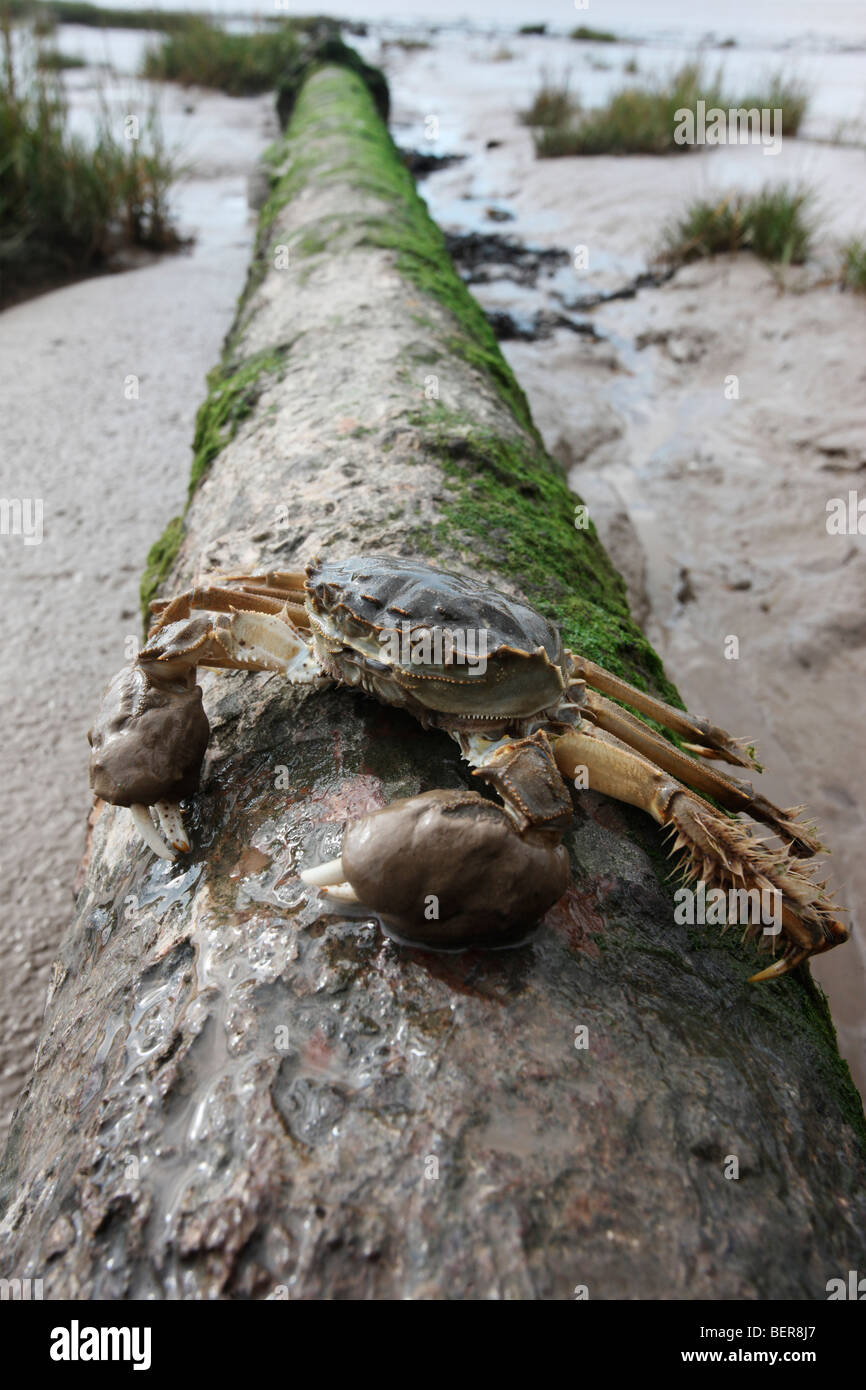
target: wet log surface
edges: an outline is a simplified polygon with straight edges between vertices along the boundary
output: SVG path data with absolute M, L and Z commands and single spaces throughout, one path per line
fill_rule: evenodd
M 587 791 L 575 795 L 571 889 L 522 948 L 446 955 L 400 947 L 366 914 L 339 915 L 298 880 L 298 866 L 338 853 L 345 821 L 398 796 L 470 782 L 452 741 L 347 690 L 294 691 L 272 677 L 202 674 L 213 732 L 203 784 L 189 815 L 193 852 L 167 865 L 135 843 L 127 811 L 96 807 L 84 884 L 56 966 L 33 1075 L 21 1098 L 3 1166 L 3 1275 L 43 1278 L 46 1298 L 569 1298 L 584 1288 L 591 1298 L 824 1298 L 826 1281 L 857 1267 L 866 1220 L 863 1110 L 838 1053 L 823 999 L 804 970 L 769 988 L 747 985 L 754 954 L 711 929 L 676 926 L 661 839 L 649 819 Z M 591 532 L 574 530 L 558 471 L 543 453 L 483 316 L 475 314 L 358 79 L 329 68 L 308 81 L 275 164 L 256 265 L 199 426 L 192 506 L 164 543 L 167 592 L 218 568 L 295 567 L 312 554 L 419 553 L 527 596 L 561 619 L 569 641 L 670 693 L 658 664 L 624 614 L 622 587 Z M 420 256 L 406 247 L 419 230 L 430 238 Z

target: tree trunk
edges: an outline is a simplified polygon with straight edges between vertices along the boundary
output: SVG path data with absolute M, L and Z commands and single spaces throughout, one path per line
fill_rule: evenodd
M 863 1114 L 819 992 L 804 969 L 771 986 L 749 986 L 754 953 L 713 929 L 676 926 L 661 838 L 649 818 L 585 791 L 568 836 L 574 883 L 529 944 L 511 951 L 438 954 L 396 946 L 368 915 L 339 916 L 298 881 L 298 864 L 338 853 L 344 822 L 395 797 L 470 781 L 451 740 L 344 688 L 316 694 L 261 675 L 201 673 L 213 734 L 201 791 L 188 818 L 193 852 L 168 865 L 135 842 L 127 810 L 96 806 L 86 875 L 54 974 L 34 1070 L 18 1108 L 3 1168 L 5 1275 L 44 1278 L 45 1297 L 574 1298 L 824 1298 L 826 1282 L 857 1266 L 866 1217 Z M 423 556 L 521 593 L 560 623 L 569 646 L 671 697 L 659 661 L 628 616 L 622 583 L 532 427 L 525 401 L 356 75 L 331 66 L 308 79 L 279 148 L 251 275 L 197 427 L 191 504 L 152 551 L 144 591 L 177 589 L 213 570 L 299 567 L 308 557 L 380 551 Z

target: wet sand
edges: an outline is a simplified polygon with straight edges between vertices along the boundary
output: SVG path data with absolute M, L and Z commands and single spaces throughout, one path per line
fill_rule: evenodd
M 92 798 L 87 786 L 87 729 L 109 675 L 126 660 L 125 644 L 140 637 L 138 586 L 148 548 L 185 501 L 195 414 L 205 392 L 205 375 L 217 361 L 248 267 L 254 223 L 247 204 L 247 176 L 274 130 L 270 98 L 234 100 L 211 94 L 166 91 L 167 130 L 188 125 L 191 168 L 174 198 L 180 228 L 197 238 L 191 252 L 165 257 L 134 271 L 84 281 L 0 313 L 0 378 L 3 382 L 3 496 L 43 498 L 44 538 L 38 546 L 4 535 L 0 589 L 3 659 L 0 688 L 7 737 L 0 816 L 0 918 L 3 922 L 1 1132 L 31 1065 L 52 958 L 72 910 L 72 887 Z M 139 399 L 126 399 L 123 383 L 131 375 L 139 378 Z

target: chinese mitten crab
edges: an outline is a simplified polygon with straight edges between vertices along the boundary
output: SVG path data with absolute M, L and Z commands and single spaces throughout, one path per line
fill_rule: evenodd
M 130 808 L 144 840 L 163 858 L 189 848 L 178 803 L 196 791 L 209 733 L 196 667 L 278 672 L 294 683 L 339 682 L 412 713 L 422 724 L 451 734 L 478 778 L 496 791 L 502 806 L 472 791 L 432 791 L 393 803 L 349 825 L 339 860 L 303 871 L 302 879 L 343 901 L 361 901 L 410 942 L 442 946 L 491 945 L 515 939 L 566 891 L 569 870 L 561 834 L 572 818 L 572 780 L 641 808 L 671 831 L 688 879 L 725 889 L 772 891 L 781 903 L 780 956 L 752 979 L 771 979 L 847 938 L 822 890 L 800 862 L 820 847 L 794 811 L 781 811 L 747 784 L 706 765 L 708 759 L 757 768 L 750 752 L 708 721 L 665 704 L 562 645 L 558 629 L 531 607 L 480 583 L 395 556 L 361 556 L 331 563 L 312 562 L 305 571 L 231 576 L 152 605 L 155 619 L 143 650 L 112 680 L 91 733 L 91 785 L 101 798 Z M 772 848 L 729 813 L 744 813 L 768 826 L 783 844 Z M 678 735 L 680 747 L 657 733 L 622 704 Z

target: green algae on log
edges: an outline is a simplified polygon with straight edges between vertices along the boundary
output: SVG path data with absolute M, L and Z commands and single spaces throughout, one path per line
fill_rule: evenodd
M 265 676 L 201 673 L 213 736 L 200 794 L 191 805 L 192 852 L 170 866 L 136 844 L 126 812 L 102 805 L 93 823 L 86 876 L 55 969 L 34 1072 L 18 1107 L 2 1171 L 2 1274 L 44 1278 L 45 1297 L 570 1298 L 579 1284 L 594 1298 L 824 1298 L 827 1280 L 855 1265 L 866 1220 L 866 1153 L 861 1105 L 837 1049 L 825 1002 L 805 969 L 762 989 L 747 984 L 754 957 L 728 935 L 676 925 L 660 835 L 646 816 L 582 791 L 567 839 L 574 882 L 525 947 L 440 956 L 395 945 L 368 916 L 334 913 L 298 881 L 298 867 L 337 852 L 345 822 L 396 797 L 470 782 L 450 740 L 347 690 L 298 691 Z M 576 501 L 534 430 L 524 397 L 447 255 L 363 85 L 351 72 L 326 67 L 301 89 L 285 138 L 270 156 L 273 184 L 236 322 L 199 419 L 189 508 L 151 552 L 149 586 L 172 590 L 214 571 L 297 567 L 312 554 L 415 553 L 521 593 L 560 622 L 570 644 L 671 697 L 660 662 L 628 615 L 622 582 L 592 528 L 574 527 Z

